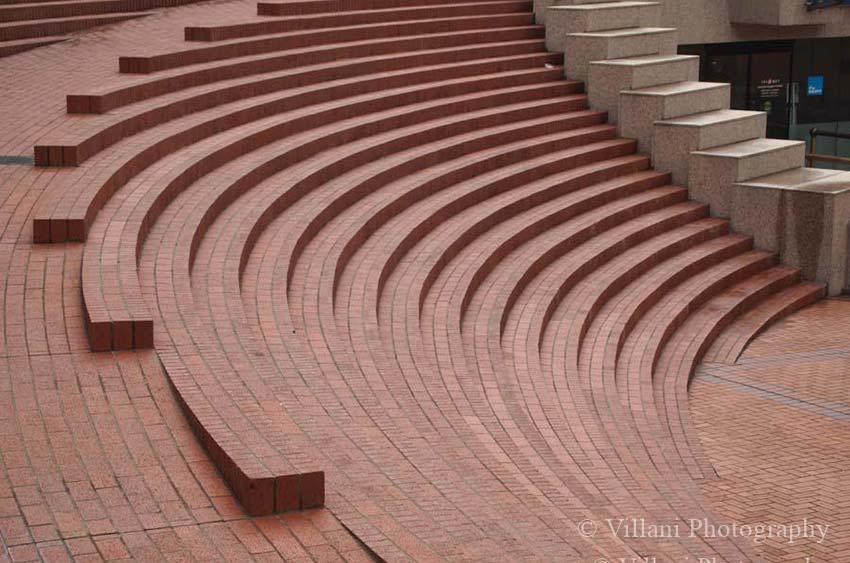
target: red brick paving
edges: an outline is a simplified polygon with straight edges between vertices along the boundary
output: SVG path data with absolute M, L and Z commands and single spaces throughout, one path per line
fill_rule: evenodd
M 76 0 L 57 2 L 50 0 L 6 0 L 0 6 L 0 57 L 9 56 L 39 47 L 71 39 L 73 33 L 82 31 L 95 27 L 119 23 L 132 19 L 150 16 L 156 8 L 171 7 L 198 1 L 194 0 Z
M 768 538 L 760 549 L 768 561 L 804 561 L 807 555 L 812 561 L 841 562 L 850 558 L 850 503 L 847 481 L 850 433 L 850 338 L 844 328 L 850 320 L 850 301 L 835 299 L 820 302 L 777 323 L 754 341 L 736 363 L 704 363 L 691 387 L 691 412 L 706 453 L 719 478 L 703 482 L 703 490 L 723 515 L 743 524 L 797 524 L 804 520 L 829 527 L 824 539 L 804 537 L 791 544 L 780 538 Z
M 380 1 L 380 11 L 344 12 L 362 4 L 322 0 L 262 6 L 262 11 L 294 14 L 281 20 L 256 17 L 254 3 L 231 1 L 184 7 L 0 61 L 0 70 L 13 84 L 0 107 L 0 155 L 35 155 L 40 166 L 0 165 L 0 255 L 5 312 L 0 330 L 0 531 L 6 559 L 299 560 L 437 559 L 594 561 L 648 556 L 671 562 L 710 556 L 729 561 L 798 556 L 804 552 L 722 536 L 626 537 L 608 529 L 605 519 L 639 518 L 658 523 L 751 521 L 771 482 L 789 479 L 785 503 L 767 503 L 776 514 L 805 505 L 807 516 L 841 520 L 841 482 L 832 477 L 827 500 L 813 482 L 841 459 L 802 442 L 798 450 L 765 438 L 766 450 L 737 446 L 736 430 L 756 426 L 731 412 L 719 424 L 706 424 L 699 413 L 733 404 L 726 396 L 710 399 L 699 382 L 694 421 L 688 414 L 687 379 L 699 359 L 731 363 L 764 325 L 818 298 L 820 291 L 734 233 L 675 186 L 587 106 L 580 85 L 562 80 L 559 57 L 543 52 L 542 29 L 531 24 L 530 3 L 507 0 L 474 3 Z M 762 408 L 765 419 L 789 408 L 845 425 L 837 378 L 821 381 L 802 398 L 782 395 L 794 382 L 766 379 L 762 384 L 786 402 Z M 799 461 L 811 453 L 822 456 L 816 471 L 750 477 L 764 458 L 742 465 L 745 454 L 779 452 Z M 815 309 L 844 322 L 833 300 L 790 318 L 818 322 Z M 720 395 L 748 387 L 714 374 L 710 388 Z M 805 544 L 817 556 L 843 554 L 839 532 L 828 546 Z M 745 352 L 744 362 L 773 341 L 769 331 Z M 840 372 L 840 361 L 831 349 L 817 368 Z M 810 361 L 822 351 L 816 346 L 778 364 Z M 257 517 L 246 515 L 325 504 L 324 508 Z M 582 531 L 586 519 L 600 528 L 592 538 Z

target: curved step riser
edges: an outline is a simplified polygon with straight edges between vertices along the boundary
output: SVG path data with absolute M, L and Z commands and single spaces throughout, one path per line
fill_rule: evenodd
M 125 0 L 117 0 L 105 1 L 101 0 L 97 2 L 89 2 L 81 1 L 58 4 L 51 4 L 43 3 L 39 4 L 20 6 L 0 4 L 0 22 L 8 22 L 32 20 L 53 19 L 102 15 L 125 12 L 133 12 L 150 9 L 156 7 L 156 2 L 129 2 Z M 184 1 L 189 4 L 190 0 Z
M 641 232 L 637 239 L 625 239 L 620 243 L 631 247 L 669 230 L 703 219 L 707 216 L 707 208 L 696 205 L 688 208 L 682 215 L 670 217 L 652 226 L 652 230 Z M 541 329 L 537 339 L 538 351 L 542 353 L 542 349 L 545 337 L 545 329 L 551 322 L 553 317 L 568 294 L 573 288 L 573 283 L 564 283 L 558 289 L 552 300 L 547 305 L 540 325 Z M 576 351 L 580 354 L 583 340 L 594 316 L 605 303 L 601 300 L 597 300 L 592 306 L 579 331 L 579 344 Z M 588 270 L 581 273 L 582 278 L 601 266 L 613 257 L 624 252 L 621 248 L 614 247 L 608 251 L 612 254 L 596 257 L 600 261 L 587 264 Z M 618 279 L 610 288 L 628 284 L 631 280 L 626 277 Z M 659 256 L 674 253 L 675 247 L 660 252 Z M 651 267 L 655 263 L 648 261 L 641 266 Z
M 488 184 L 453 201 L 451 205 L 433 213 L 415 228 L 413 232 L 404 238 L 400 246 L 396 248 L 382 268 L 382 272 L 378 282 L 378 293 L 380 294 L 388 277 L 405 253 L 428 231 L 456 214 L 509 190 L 521 187 L 551 173 L 556 167 L 551 165 L 535 167 L 520 174 L 510 175 Z M 391 219 L 417 202 L 433 193 L 415 193 L 405 198 L 401 198 L 384 208 L 362 227 L 346 244 L 336 269 L 334 284 L 335 293 L 340 278 L 350 259 L 359 249 L 360 245 Z M 498 216 L 488 218 L 488 224 L 511 216 L 562 194 L 566 186 L 562 184 L 559 189 L 551 189 L 544 193 L 538 193 L 503 209 Z M 592 115 L 577 122 L 576 127 L 584 127 L 605 122 L 601 115 Z M 553 161 L 559 171 L 574 167 L 574 159 L 561 158 Z
M 521 244 L 529 240 L 541 232 L 552 228 L 571 219 L 576 216 L 593 208 L 605 196 L 601 196 L 595 200 L 579 202 L 579 204 L 562 209 L 539 220 L 514 235 L 495 252 L 481 271 L 478 283 L 485 277 L 485 272 L 495 267 L 501 257 L 505 255 Z M 429 270 L 422 283 L 419 296 L 419 310 L 421 316 L 423 306 L 433 286 L 446 266 L 473 240 L 482 234 L 488 226 L 486 222 L 475 224 L 441 253 L 435 267 Z M 626 154 L 633 154 L 633 145 L 614 144 L 609 149 L 609 159 Z M 574 166 L 580 166 L 581 161 L 577 161 Z
M 670 429 L 682 465 L 688 468 L 693 479 L 699 479 L 715 473 L 703 451 L 687 411 L 687 405 L 679 399 L 687 396 L 687 390 L 697 366 L 718 335 L 738 317 L 773 295 L 786 289 L 800 281 L 800 271 L 779 267 L 764 271 L 738 284 L 710 301 L 694 313 L 689 321 L 691 325 L 698 324 L 698 328 L 685 327 L 690 337 L 689 341 L 670 344 L 662 354 L 663 361 L 655 367 L 664 375 L 657 377 L 656 390 L 659 406 L 659 413 L 666 428 Z
M 584 278 L 614 258 L 623 254 L 629 248 L 642 243 L 665 232 L 702 219 L 706 216 L 706 210 L 697 206 L 688 207 L 682 210 L 678 214 L 667 217 L 605 248 L 603 252 L 596 254 L 579 268 L 557 288 L 556 292 L 548 303 L 543 315 L 537 340 L 538 352 L 542 352 L 546 327 L 550 325 L 554 315 L 574 286 Z M 502 321 L 503 331 L 516 300 L 527 287 L 531 280 L 550 263 L 536 265 L 534 270 L 527 273 L 521 284 L 515 287 L 508 302 L 508 306 Z M 602 306 L 596 302 L 591 308 L 580 331 L 582 339 L 594 315 Z M 712 233 L 700 233 L 700 234 L 679 243 L 684 246 L 695 244 Z M 628 278 L 618 278 L 616 285 L 627 284 Z M 658 257 L 675 252 L 672 248 L 659 253 Z M 647 266 L 654 263 L 647 260 Z
M 629 285 L 663 263 L 691 247 L 691 243 L 700 244 L 714 238 L 722 237 L 728 233 L 728 224 L 724 222 L 702 231 L 685 241 L 679 241 L 674 245 L 670 245 L 658 250 L 648 259 L 633 266 L 615 279 L 598 295 L 590 305 L 576 334 L 574 344 L 576 362 L 581 355 L 587 333 L 599 313 L 609 300 L 622 291 Z M 726 246 L 710 255 L 689 263 L 687 266 L 665 280 L 663 286 L 647 298 L 651 301 L 657 302 L 669 289 L 678 285 L 694 274 L 751 248 L 751 241 L 742 240 Z M 625 336 L 618 339 L 617 356 L 622 348 Z
M 310 14 L 357 11 L 375 9 L 390 9 L 411 6 L 411 2 L 406 0 L 299 0 L 285 2 L 258 2 L 258 15 L 275 16 L 296 16 Z M 440 6 L 457 2 L 459 0 L 414 0 L 413 6 Z
M 649 163 L 640 157 L 614 166 L 601 166 L 593 170 L 584 170 L 581 174 L 545 187 L 542 191 L 536 192 L 507 206 L 479 221 L 468 230 L 443 253 L 440 263 L 447 263 L 455 258 L 464 247 L 464 243 L 473 240 L 494 226 L 518 214 L 574 191 L 624 175 L 647 168 Z M 410 232 L 394 250 L 383 267 L 378 283 L 378 295 L 382 294 L 387 281 L 403 258 L 435 225 L 467 207 L 462 204 L 458 210 L 453 206 L 448 215 L 438 214 L 429 217 Z M 504 179 L 507 189 L 529 184 L 542 177 L 548 177 L 577 167 L 581 168 L 574 159 L 562 158 L 541 167 L 537 167 L 526 173 Z M 644 186 L 634 188 L 639 192 Z
M 476 161 L 451 170 L 407 192 L 376 216 L 380 222 L 390 218 L 401 210 L 428 196 L 495 168 L 500 168 L 580 145 L 612 138 L 614 131 L 607 126 L 599 126 L 587 132 L 580 129 L 577 133 L 540 141 L 532 140 L 537 136 L 551 135 L 564 125 L 558 123 L 549 123 L 530 128 L 524 133 L 520 131 L 508 131 L 443 149 L 406 162 L 403 166 L 384 172 L 357 186 L 346 194 L 345 198 L 334 202 L 333 206 L 326 207 L 310 224 L 296 244 L 287 279 L 291 282 L 295 264 L 304 248 L 326 223 L 356 201 L 382 186 L 411 174 L 464 156 L 495 149 L 492 154 L 477 157 Z M 528 134 L 530 140 L 527 144 L 504 150 L 498 150 L 499 146 L 517 142 Z M 598 116 L 593 115 L 588 117 L 592 121 L 598 121 Z
M 145 12 L 129 12 L 124 14 L 112 15 L 98 15 L 94 16 L 62 19 L 16 21 L 10 22 L 0 25 L 0 42 L 15 41 L 61 35 L 82 31 L 95 27 L 118 23 L 147 16 L 152 14 Z
M 683 190 L 674 188 L 667 190 L 660 188 L 657 195 L 644 201 L 640 201 L 636 204 L 613 212 L 587 227 L 582 228 L 575 236 L 561 242 L 547 251 L 528 271 L 537 272 L 556 259 L 590 239 L 601 230 L 606 230 L 644 213 L 648 213 L 667 206 L 682 202 L 687 195 Z M 500 261 L 511 252 L 524 240 L 545 229 L 564 222 L 577 215 L 588 211 L 597 205 L 608 203 L 602 196 L 599 201 L 595 198 L 584 201 L 582 205 L 555 213 L 532 227 L 525 229 L 507 243 L 501 245 L 497 252 L 492 254 L 475 273 L 465 292 L 460 309 L 462 318 L 467 311 L 476 291 Z
M 530 25 L 530 15 L 513 15 L 489 16 L 478 18 L 461 18 L 368 26 L 291 34 L 286 34 L 277 37 L 258 39 L 187 50 L 182 52 L 148 56 L 124 56 L 119 58 L 119 72 L 134 74 L 147 74 L 185 66 L 277 51 L 308 48 L 312 49 L 321 45 L 331 45 L 380 39 L 438 35 L 464 34 L 473 30 L 483 32 L 507 28 L 518 28 L 524 30 L 527 38 L 542 38 L 542 29 Z M 445 38 L 443 46 L 450 42 L 450 38 Z
M 703 287 L 697 294 L 693 295 L 686 308 L 679 309 L 667 322 L 652 356 L 651 367 L 652 373 L 656 371 L 658 361 L 665 346 L 676 331 L 687 319 L 692 312 L 723 291 L 744 279 L 757 274 L 776 265 L 777 259 L 775 255 L 765 254 L 760 260 L 755 261 L 740 269 L 713 281 L 710 285 Z
M 546 259 L 535 263 L 524 271 L 522 276 L 513 287 L 506 300 L 500 319 L 500 339 L 504 336 L 505 328 L 518 300 L 538 275 L 552 264 L 552 260 L 559 258 L 547 254 Z M 662 187 L 668 184 L 668 177 L 663 174 L 649 174 L 635 182 L 616 186 L 616 189 L 606 196 L 603 202 L 607 203 L 618 198 L 629 197 L 641 192 Z M 543 325 L 547 324 L 556 307 L 553 301 L 547 309 L 544 315 Z M 581 269 L 586 266 L 594 270 L 595 266 L 589 262 L 579 268 L 575 275 L 582 277 L 590 271 Z M 571 282 L 565 282 L 562 286 L 560 291 L 565 291 L 571 286 Z M 622 248 L 612 248 L 608 252 L 621 252 Z M 564 295 L 559 293 L 555 300 L 560 301 Z
M 344 14 L 333 13 L 307 17 L 294 17 L 283 20 L 276 20 L 216 27 L 187 27 L 184 32 L 186 41 L 218 41 L 270 34 L 392 22 L 402 22 L 406 20 L 417 20 L 513 13 L 531 13 L 531 1 L 502 1 L 500 2 L 483 2 L 475 4 L 463 4 L 447 6 L 415 7 L 383 11 L 360 11 Z
M 394 61 L 380 61 L 347 65 L 344 70 L 339 69 L 314 71 L 292 74 L 217 90 L 165 105 L 129 117 L 105 128 L 76 144 L 52 142 L 47 138 L 34 148 L 37 166 L 51 165 L 78 166 L 99 152 L 125 138 L 181 117 L 241 100 L 333 81 L 362 77 L 358 84 L 348 87 L 353 91 L 369 82 L 369 74 L 382 74 L 379 84 L 392 87 L 393 81 L 383 73 L 436 65 L 445 65 L 465 63 L 472 61 L 485 62 L 490 59 L 517 57 L 516 64 L 525 56 L 529 67 L 538 63 L 557 64 L 557 60 L 544 55 L 534 55 L 534 46 L 510 46 L 487 53 L 477 50 L 458 50 L 453 53 L 444 53 L 410 57 L 399 57 Z M 69 103 L 78 108 L 100 106 L 100 101 L 93 98 L 69 97 Z M 50 159 L 51 151 L 61 151 L 62 160 L 54 165 Z M 428 77 L 439 79 L 442 69 L 429 69 Z M 417 83 L 417 73 L 407 74 L 413 83 Z M 97 112 L 79 111 L 71 113 L 103 113 Z M 45 151 L 48 161 L 44 163 Z
M 206 228 L 220 212 L 239 196 L 264 179 L 286 167 L 354 138 L 365 137 L 398 127 L 408 126 L 444 115 L 438 106 L 421 112 L 411 112 L 336 133 L 301 146 L 264 164 L 232 185 L 211 207 L 193 238 L 191 262 Z M 103 298 L 104 288 L 122 285 L 110 281 L 107 275 L 99 274 L 91 277 L 92 283 L 83 285 L 84 306 L 87 315 L 91 347 L 97 350 L 151 347 L 152 343 L 150 315 L 142 305 L 138 311 L 110 311 Z M 239 140 L 189 167 L 160 192 L 139 225 L 135 239 L 135 256 L 139 256 L 147 234 L 159 215 L 177 195 L 189 187 L 193 181 L 253 148 L 316 126 L 319 114 L 314 114 L 299 121 L 291 121 L 275 129 L 272 134 L 262 132 Z M 588 122 L 602 122 L 602 115 L 590 113 L 585 118 L 575 120 L 574 124 L 562 120 L 545 123 L 486 138 L 479 143 L 467 143 L 464 148 L 470 151 L 479 150 L 489 145 L 497 145 L 509 139 L 515 141 L 525 135 L 543 135 Z M 342 161 L 301 183 L 300 190 L 292 190 L 288 195 L 296 199 L 342 170 L 366 163 L 385 154 L 389 147 L 378 147 L 372 151 Z M 84 256 L 84 271 L 108 267 L 111 261 L 102 259 L 96 249 L 88 247 Z M 357 107 L 348 105 L 339 112 L 326 112 L 326 124 L 358 115 Z M 402 150 L 428 140 L 429 132 L 401 140 L 405 144 L 395 144 L 392 150 Z M 421 101 L 421 97 L 394 99 L 388 97 L 381 99 L 384 109 L 401 106 L 412 101 Z M 468 127 L 485 127 L 500 122 L 498 114 L 467 123 Z M 124 287 L 124 291 L 141 294 L 137 277 L 133 274 L 124 276 L 137 289 Z M 453 129 L 459 131 L 455 124 L 429 133 L 432 139 L 440 138 Z M 361 115 L 380 110 L 379 106 L 371 102 L 363 102 Z M 501 118 L 508 121 L 536 115 L 532 112 L 518 112 Z M 585 104 L 582 96 L 560 104 L 577 109 Z M 614 130 L 607 126 L 605 135 L 611 136 Z M 464 106 L 456 104 L 453 111 L 462 111 Z M 450 158 L 452 151 L 446 150 L 443 155 Z
M 271 72 L 284 68 L 296 68 L 306 62 L 327 60 L 331 62 L 350 59 L 352 66 L 362 63 L 353 59 L 359 58 L 395 54 L 402 58 L 416 52 L 452 48 L 465 48 L 496 43 L 534 41 L 538 39 L 526 29 L 514 29 L 419 37 L 409 39 L 365 42 L 361 45 L 350 45 L 340 50 L 332 49 L 329 55 L 323 51 L 306 55 L 302 53 L 286 54 L 218 65 L 211 67 L 156 79 L 101 93 L 71 95 L 68 100 L 75 113 L 102 113 L 134 103 L 194 87 L 207 85 L 217 82 Z M 336 71 L 345 74 L 345 65 L 337 65 Z
M 245 123 L 292 109 L 293 99 L 283 99 L 263 105 L 261 108 L 252 108 L 199 125 L 171 136 L 137 154 L 124 164 L 101 186 L 93 186 L 85 199 L 85 209 L 77 202 L 72 209 L 51 210 L 51 216 L 35 218 L 33 226 L 34 240 L 40 242 L 84 241 L 89 227 L 100 209 L 111 196 L 131 178 L 164 156 L 214 134 L 221 128 L 238 124 L 241 118 Z M 326 111 L 319 117 L 305 116 L 297 122 L 304 127 L 312 127 L 355 116 L 432 99 L 448 98 L 476 92 L 503 88 L 507 85 L 520 86 L 551 80 L 557 71 L 519 72 L 509 76 L 493 76 L 477 79 L 452 81 L 448 83 L 410 89 L 401 94 L 382 96 L 355 104 L 349 104 Z M 326 88 L 324 98 L 314 91 L 296 97 L 305 107 L 313 103 L 342 98 L 349 94 L 363 94 L 350 87 Z M 276 139 L 287 131 L 293 131 L 292 123 L 270 128 L 262 134 L 237 141 L 235 146 L 252 145 L 255 149 L 259 138 L 261 146 Z M 366 93 L 383 90 L 381 78 L 364 85 Z M 425 81 L 434 77 L 423 71 L 420 78 Z M 263 112 L 257 115 L 258 109 Z
M 772 323 L 799 310 L 823 298 L 825 294 L 824 287 L 816 284 L 800 284 L 772 298 L 761 304 L 752 312 L 742 316 L 734 321 L 734 326 L 727 328 L 720 337 L 713 343 L 711 348 L 703 358 L 704 362 L 712 363 L 735 364 L 749 343 L 753 340 Z

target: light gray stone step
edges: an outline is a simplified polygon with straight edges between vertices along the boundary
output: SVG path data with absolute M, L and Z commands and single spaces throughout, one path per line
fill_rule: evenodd
M 692 199 L 709 204 L 713 215 L 729 218 L 731 203 L 731 188 L 733 184 L 744 182 L 767 175 L 802 167 L 805 156 L 805 142 L 760 138 L 693 152 L 689 154 L 688 191 Z
M 635 1 L 623 1 L 586 4 L 566 5 L 553 5 L 548 8 L 546 16 L 546 43 L 548 51 L 561 52 L 565 49 L 566 34 L 623 29 L 629 28 L 659 26 L 661 17 L 661 5 L 657 2 Z
M 718 83 L 687 81 L 621 92 L 619 103 L 618 130 L 621 136 L 638 140 L 638 151 L 651 153 L 655 122 L 704 112 L 729 108 L 731 86 L 727 83 Z
M 587 78 L 588 67 L 591 62 L 655 54 L 675 54 L 677 49 L 677 33 L 676 28 L 642 27 L 580 33 L 565 34 L 565 73 L 568 78 L 576 80 L 583 80 Z
M 541 25 L 545 23 L 547 10 L 550 6 L 559 5 L 577 5 L 599 3 L 615 3 L 623 0 L 534 0 L 533 6 L 536 22 Z
M 778 252 L 783 263 L 799 268 L 805 279 L 826 283 L 830 295 L 836 295 L 848 286 L 848 235 L 847 222 L 850 215 L 850 172 L 809 168 L 796 168 L 783 172 L 759 177 L 732 185 L 731 192 L 730 219 L 735 230 L 753 236 L 755 245 L 769 251 Z
M 656 54 L 626 58 L 592 62 L 589 66 L 586 88 L 591 108 L 608 111 L 609 121 L 614 122 L 618 120 L 620 92 L 627 90 L 632 90 L 685 81 L 697 81 L 699 77 L 699 57 L 695 55 L 661 55 Z
M 754 178 L 749 180 L 737 183 L 737 185 L 744 187 L 776 189 L 823 194 L 836 194 L 850 191 L 850 172 L 838 170 L 799 167 L 790 170 Z
M 722 109 L 655 122 L 652 149 L 653 165 L 658 172 L 671 172 L 673 183 L 684 185 L 688 182 L 688 158 L 691 152 L 763 137 L 765 136 L 767 114 L 763 112 Z

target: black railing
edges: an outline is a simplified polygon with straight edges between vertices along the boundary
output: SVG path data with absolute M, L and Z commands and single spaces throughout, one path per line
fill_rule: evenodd
M 806 162 L 808 167 L 812 167 L 815 160 L 826 162 L 846 164 L 850 165 L 850 157 L 844 157 L 828 155 L 821 155 L 817 154 L 817 137 L 825 137 L 837 139 L 850 140 L 850 134 L 826 131 L 822 131 L 816 128 L 810 129 L 811 143 L 811 151 L 806 154 Z

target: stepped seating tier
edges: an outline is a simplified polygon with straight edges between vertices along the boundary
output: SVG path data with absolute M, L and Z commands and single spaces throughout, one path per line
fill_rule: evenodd
M 475 2 L 428 6 L 418 6 L 389 8 L 380 10 L 362 10 L 342 12 L 334 12 L 222 26 L 190 27 L 185 28 L 185 37 L 187 41 L 217 41 L 261 35 L 318 29 L 372 24 L 382 22 L 401 22 L 407 20 L 420 20 L 424 17 L 440 19 L 454 17 L 527 12 L 530 7 L 530 0 L 493 0 L 485 2 Z
M 76 192 L 69 192 L 53 199 L 42 207 L 34 221 L 34 239 L 38 242 L 61 242 L 65 240 L 84 240 L 87 232 L 98 211 L 112 194 L 138 173 L 172 151 L 214 134 L 220 127 L 219 123 L 237 125 L 242 121 L 251 122 L 292 107 L 304 106 L 301 120 L 294 125 L 286 121 L 269 124 L 267 133 L 257 132 L 254 139 L 237 139 L 236 145 L 248 146 L 260 139 L 269 139 L 292 130 L 299 122 L 304 126 L 322 122 L 310 110 L 310 103 L 359 93 L 358 84 L 344 83 L 324 91 L 332 95 L 317 96 L 314 88 L 304 88 L 301 93 L 294 96 L 296 103 L 291 103 L 290 98 L 277 98 L 260 105 L 260 111 L 252 111 L 253 103 L 241 103 L 244 109 L 238 111 L 235 117 L 225 112 L 210 123 L 203 114 L 187 116 L 184 120 L 191 124 L 185 130 L 175 133 L 168 129 L 161 131 L 152 130 L 146 137 L 152 138 L 152 143 L 141 152 L 130 153 L 130 158 L 123 162 L 119 160 L 108 167 L 98 170 L 94 180 L 83 180 L 92 173 L 87 169 L 76 174 L 85 188 Z M 324 119 L 331 119 L 358 111 L 368 111 L 373 100 L 378 98 L 382 104 L 394 103 L 402 105 L 416 100 L 456 96 L 471 91 L 485 91 L 507 86 L 519 88 L 527 84 L 535 97 L 551 95 L 551 88 L 541 87 L 541 83 L 556 79 L 560 71 L 557 67 L 550 69 L 497 72 L 506 68 L 527 66 L 536 60 L 527 58 L 474 64 L 466 68 L 450 65 L 443 69 L 430 68 L 419 71 L 417 80 L 411 80 L 410 71 L 395 77 L 400 84 L 425 83 L 396 89 L 390 97 L 390 90 L 380 91 L 382 85 L 392 89 L 396 84 L 392 77 L 386 77 L 386 83 L 379 77 L 374 81 L 364 81 L 362 89 L 367 93 L 348 101 L 331 102 Z M 495 73 L 451 80 L 451 76 L 473 74 L 476 70 Z M 577 90 L 577 84 L 554 86 L 561 91 L 573 92 Z M 450 77 L 445 83 L 428 83 L 442 74 Z M 129 143 L 131 139 L 121 144 L 131 152 L 141 143 Z M 350 105 L 351 101 L 359 101 L 359 105 Z
M 124 56 L 119 58 L 119 69 L 121 73 L 146 74 L 187 66 L 289 49 L 307 48 L 316 51 L 315 56 L 320 56 L 327 49 L 314 49 L 318 46 L 350 43 L 369 39 L 394 38 L 431 34 L 518 27 L 526 27 L 542 36 L 543 30 L 533 25 L 529 14 L 517 13 L 406 21 L 397 23 L 384 23 L 319 30 L 278 34 L 254 39 L 236 40 L 174 52 L 141 56 Z
M 199 0 L 18 0 L 0 3 L 0 57 L 9 56 L 39 47 L 67 40 L 69 35 L 96 27 L 115 24 L 152 15 L 154 9 L 194 3 Z
M 710 556 L 726 561 L 755 559 L 753 546 L 739 538 L 699 535 L 662 539 L 625 537 L 602 526 L 594 538 L 583 537 L 579 523 L 639 514 L 649 521 L 686 524 L 693 517 L 721 521 L 698 484 L 715 476 L 689 419 L 687 389 L 698 361 L 730 361 L 768 323 L 819 298 L 822 290 L 740 233 L 688 184 L 705 176 L 695 161 L 763 144 L 764 114 L 728 110 L 729 86 L 698 82 L 696 58 L 675 55 L 675 30 L 659 27 L 657 2 L 561 2 L 550 7 L 550 30 L 534 23 L 536 2 L 521 0 L 299 0 L 258 5 L 259 18 L 185 27 L 185 46 L 168 52 L 157 46 L 122 57 L 115 80 L 67 97 L 68 117 L 35 147 L 36 162 L 53 178 L 33 217 L 33 241 L 40 243 L 84 242 L 79 267 L 85 329 L 93 352 L 153 348 L 195 433 L 247 513 L 257 515 L 325 506 L 378 560 L 637 560 L 649 552 L 676 561 Z M 728 173 L 737 183 L 753 179 L 744 163 Z M 619 88 L 616 94 L 594 91 L 602 84 Z
M 60 130 L 53 133 L 54 140 L 46 139 L 35 149 L 37 165 L 52 165 L 51 151 L 63 159 L 54 165 L 77 166 L 93 155 L 123 138 L 156 126 L 166 121 L 249 97 L 257 97 L 275 92 L 330 81 L 332 86 L 352 85 L 342 80 L 356 77 L 360 90 L 365 91 L 370 83 L 376 88 L 381 82 L 365 80 L 377 70 L 384 68 L 384 75 L 397 68 L 407 71 L 397 77 L 398 84 L 404 78 L 414 82 L 421 80 L 421 74 L 408 72 L 410 65 L 433 66 L 444 64 L 477 61 L 479 65 L 488 59 L 514 58 L 515 62 L 530 60 L 558 62 L 558 57 L 539 52 L 540 42 L 532 40 L 493 44 L 487 43 L 449 49 L 430 50 L 415 55 L 355 59 L 328 65 L 298 67 L 292 71 L 263 73 L 259 78 L 216 82 L 207 87 L 189 89 L 185 94 L 180 93 L 171 100 L 154 99 L 144 104 L 136 104 L 132 111 L 116 113 L 101 119 L 88 119 L 90 134 L 73 122 L 68 125 L 69 132 L 65 134 Z M 80 108 L 79 101 L 103 107 L 104 98 L 76 96 L 72 107 Z M 317 92 L 335 92 L 326 86 Z M 461 73 L 465 67 L 460 67 L 454 72 Z M 503 65 L 508 65 L 511 61 L 503 61 Z M 447 70 L 435 68 L 437 72 Z
M 326 49 L 309 49 L 311 57 L 304 57 L 304 49 L 296 49 L 293 53 L 264 57 L 239 58 L 230 64 L 216 63 L 203 64 L 187 72 L 179 71 L 162 75 L 159 79 L 133 82 L 123 88 L 107 89 L 97 93 L 72 95 L 68 97 L 68 113 L 102 113 L 130 104 L 197 86 L 291 68 L 296 68 L 306 63 L 308 68 L 314 63 L 321 71 L 323 63 L 332 64 L 345 56 L 352 57 L 352 73 L 358 70 L 357 59 L 390 55 L 402 59 L 406 51 L 428 51 L 454 47 L 460 50 L 466 47 L 512 42 L 531 42 L 540 36 L 540 30 L 522 26 L 518 28 L 501 28 L 449 33 L 438 33 L 425 36 L 409 36 L 387 40 L 355 42 L 338 47 L 332 45 Z M 344 73 L 343 66 L 339 65 L 337 72 Z

